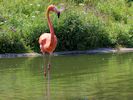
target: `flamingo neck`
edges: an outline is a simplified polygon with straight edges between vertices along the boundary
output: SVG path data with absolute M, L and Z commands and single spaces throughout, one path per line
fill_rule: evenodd
M 48 8 L 47 12 L 47 16 L 48 24 L 50 31 L 50 33 L 53 37 L 54 33 L 54 29 L 52 23 L 50 19 L 49 12 L 50 14 L 50 10 Z

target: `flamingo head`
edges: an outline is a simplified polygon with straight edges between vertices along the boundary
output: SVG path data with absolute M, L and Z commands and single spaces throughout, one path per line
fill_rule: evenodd
M 55 5 L 50 5 L 48 8 L 49 11 L 53 11 L 53 12 L 57 13 L 58 19 L 60 16 L 60 9 L 59 11 Z

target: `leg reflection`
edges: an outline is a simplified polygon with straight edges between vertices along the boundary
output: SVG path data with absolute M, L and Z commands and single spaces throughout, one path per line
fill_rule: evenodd
M 46 83 L 45 81 L 45 96 L 44 100 L 50 100 L 50 71 L 48 69 L 47 73 L 47 77 L 45 79 Z
M 50 75 L 51 61 L 51 55 L 49 54 L 45 54 L 46 60 L 45 58 L 45 62 L 44 71 L 45 69 L 44 74 L 44 79 L 47 81 L 45 82 L 46 88 L 45 86 L 46 91 L 45 100 L 50 100 Z
M 50 100 L 50 70 L 48 70 L 48 74 L 47 78 L 48 76 L 47 83 L 47 100 Z

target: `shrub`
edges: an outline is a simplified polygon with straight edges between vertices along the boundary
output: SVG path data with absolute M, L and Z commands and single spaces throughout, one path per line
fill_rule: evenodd
M 39 49 L 39 43 L 38 42 L 39 36 L 43 33 L 48 31 L 43 31 L 47 29 L 43 26 L 42 27 L 38 25 L 33 27 L 31 28 L 33 29 L 29 28 L 30 31 L 27 31 L 30 33 L 26 33 L 28 34 L 24 37 L 25 42 L 26 40 L 26 45 L 30 47 L 31 49 L 32 50 L 36 52 L 37 52 L 41 51 Z
M 86 43 L 86 37 L 87 33 L 86 35 L 87 30 L 84 26 L 83 22 L 81 20 L 79 15 L 78 14 L 69 12 L 69 15 L 68 12 L 66 16 L 65 16 L 60 24 L 60 26 L 58 26 L 57 33 L 58 33 L 57 36 L 59 40 L 58 46 L 58 50 L 78 50 L 85 49 Z
M 16 34 L 12 33 L 13 34 L 9 33 L 11 34 L 5 33 L 0 33 L 0 46 L 1 50 L 0 48 L 0 53 L 15 53 L 24 52 L 28 52 L 29 51 L 28 47 L 26 47 L 24 42 L 21 37 L 17 34 L 15 33 Z
M 59 50 L 84 50 L 93 48 L 102 47 L 106 47 L 111 44 L 110 39 L 107 33 L 104 28 L 104 26 L 95 16 L 96 20 L 95 21 L 90 18 L 94 18 L 94 16 L 87 16 L 83 14 L 84 13 L 79 14 L 81 13 L 73 12 L 69 11 L 68 15 L 65 17 L 64 18 L 60 26 L 58 26 L 57 33 L 58 33 L 57 36 L 59 40 L 58 49 Z M 85 21 L 86 17 L 88 17 L 87 21 L 86 19 Z M 82 18 L 81 16 L 82 14 Z

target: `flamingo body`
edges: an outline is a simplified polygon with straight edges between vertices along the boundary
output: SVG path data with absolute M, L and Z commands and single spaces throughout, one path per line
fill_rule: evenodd
M 49 33 L 44 33 L 40 36 L 39 41 L 41 52 L 45 53 L 43 52 L 48 53 L 49 53 L 49 54 L 53 52 L 55 50 L 57 43 L 57 39 L 56 35 L 52 36 L 54 37 L 51 43 L 51 34 Z

